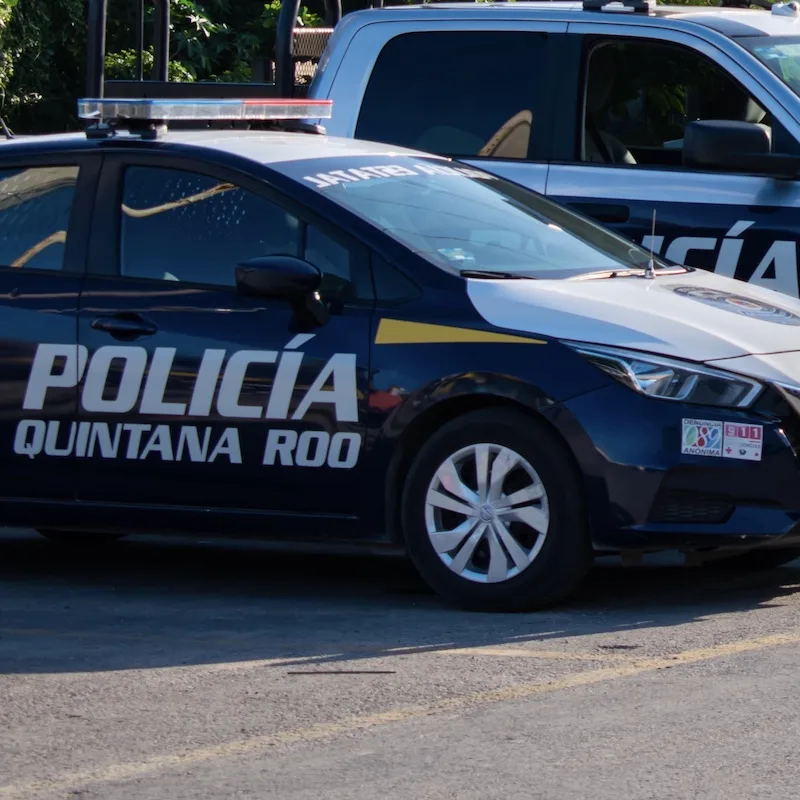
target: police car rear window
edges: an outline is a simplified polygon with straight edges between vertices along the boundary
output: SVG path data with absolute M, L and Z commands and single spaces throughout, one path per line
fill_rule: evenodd
M 434 264 L 445 269 L 510 273 L 537 278 L 565 278 L 599 270 L 640 267 L 650 258 L 645 250 L 535 193 L 477 169 L 456 162 L 403 156 L 319 159 L 275 164 L 274 168 L 316 190 L 377 227 Z
M 69 220 L 78 174 L 78 166 L 42 166 L 44 167 L 6 169 L 0 170 L 0 267 L 62 270 Z

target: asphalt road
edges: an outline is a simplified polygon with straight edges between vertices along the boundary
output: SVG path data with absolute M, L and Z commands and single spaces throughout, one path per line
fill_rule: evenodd
M 788 798 L 797 795 L 800 730 L 800 564 L 757 575 L 734 577 L 666 564 L 633 568 L 600 564 L 575 602 L 552 612 L 516 615 L 480 615 L 449 609 L 424 588 L 408 566 L 394 560 L 282 555 L 251 545 L 139 540 L 88 553 L 58 548 L 31 534 L 0 532 L 0 800 L 51 798 L 166 800 L 233 798 L 396 800 L 427 798 L 596 800 Z

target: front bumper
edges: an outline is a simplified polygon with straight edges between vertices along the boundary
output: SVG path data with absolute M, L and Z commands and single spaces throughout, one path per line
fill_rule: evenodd
M 787 544 L 800 540 L 800 404 L 795 408 L 783 391 L 769 386 L 755 408 L 745 411 L 706 408 L 645 397 L 619 384 L 580 396 L 553 409 L 550 418 L 569 443 L 584 476 L 593 541 L 598 549 L 686 549 Z M 716 422 L 763 426 L 763 451 L 760 461 L 739 460 L 731 457 L 682 454 L 683 420 L 699 418 Z

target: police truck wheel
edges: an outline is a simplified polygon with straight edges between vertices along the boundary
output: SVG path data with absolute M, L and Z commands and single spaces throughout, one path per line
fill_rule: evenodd
M 117 534 L 89 533 L 77 531 L 38 530 L 39 534 L 50 541 L 61 546 L 87 547 L 88 546 L 106 546 L 116 542 L 123 538 L 123 535 Z
M 521 611 L 549 606 L 569 596 L 581 583 L 591 565 L 592 554 L 580 484 L 564 446 L 545 424 L 523 414 L 506 410 L 485 410 L 468 413 L 450 422 L 429 439 L 415 458 L 404 486 L 402 500 L 402 523 L 409 555 L 427 583 L 448 600 L 468 609 L 484 611 Z

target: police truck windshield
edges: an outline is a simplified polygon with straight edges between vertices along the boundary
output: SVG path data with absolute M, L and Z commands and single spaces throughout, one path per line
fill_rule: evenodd
M 785 36 L 781 37 L 772 36 L 768 37 L 745 37 L 737 40 L 789 86 L 795 93 L 800 94 L 800 36 Z
M 321 159 L 275 164 L 275 168 L 315 189 L 371 223 L 433 263 L 449 270 L 507 274 L 511 277 L 568 278 L 605 270 L 614 271 L 643 268 L 651 255 L 642 248 L 577 215 L 531 191 L 472 167 L 443 160 L 394 156 Z M 656 268 L 667 266 L 664 262 L 655 261 Z

